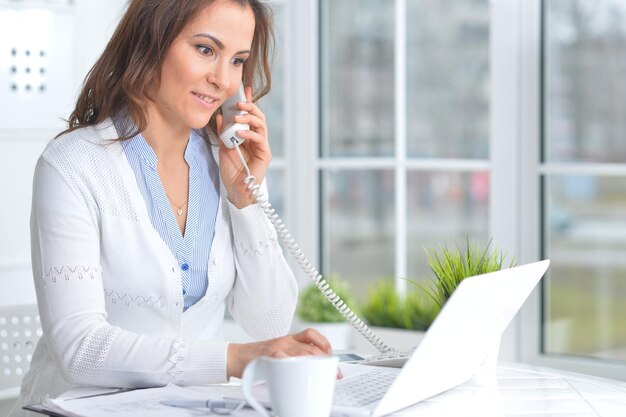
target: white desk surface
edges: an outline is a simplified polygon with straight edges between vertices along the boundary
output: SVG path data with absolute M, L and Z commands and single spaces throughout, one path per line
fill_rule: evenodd
M 594 417 L 626 417 L 626 383 L 597 377 L 520 364 L 499 364 L 495 378 L 473 378 L 460 386 L 393 414 L 393 416 L 450 417 L 478 416 L 485 417 L 516 416 L 539 417 L 557 416 Z M 228 392 L 232 388 L 193 387 L 212 396 Z M 243 415 L 253 415 L 249 409 Z
M 417 415 L 422 416 L 530 416 L 536 417 L 561 416 L 626 417 L 626 383 L 579 374 L 519 364 L 507 364 L 498 366 L 496 378 L 472 379 L 453 389 L 395 414 L 401 416 Z

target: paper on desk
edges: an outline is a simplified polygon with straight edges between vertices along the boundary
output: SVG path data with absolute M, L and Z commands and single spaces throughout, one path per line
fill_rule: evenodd
M 160 404 L 160 401 L 176 399 L 188 399 L 207 400 L 206 394 L 190 390 L 171 384 L 165 387 L 135 390 L 112 395 L 108 395 L 75 399 L 45 399 L 43 405 L 46 410 L 51 411 L 71 417 L 137 417 L 147 416 L 152 417 L 182 417 L 206 415 L 208 410 L 202 409 L 188 409 L 172 407 Z M 240 416 L 250 415 L 246 409 Z
M 57 399 L 77 399 L 82 398 L 93 397 L 103 395 L 110 395 L 123 392 L 133 390 L 126 388 L 118 388 L 96 387 L 91 387 L 86 386 L 82 387 L 78 387 L 65 392 L 60 395 Z

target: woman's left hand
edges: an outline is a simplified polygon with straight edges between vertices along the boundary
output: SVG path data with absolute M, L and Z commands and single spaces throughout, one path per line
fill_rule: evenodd
M 237 116 L 235 122 L 249 124 L 250 130 L 236 132 L 245 141 L 239 146 L 252 174 L 256 179 L 256 184 L 261 184 L 264 178 L 272 156 L 268 140 L 268 132 L 265 115 L 252 100 L 251 86 L 245 86 L 246 102 L 237 103 L 238 109 L 247 111 L 248 114 Z M 220 175 L 228 193 L 228 197 L 232 204 L 240 209 L 257 202 L 245 183 L 246 172 L 240 160 L 236 149 L 226 147 L 219 139 L 220 149 Z M 221 133 L 223 126 L 223 117 L 219 114 L 216 118 L 218 132 Z

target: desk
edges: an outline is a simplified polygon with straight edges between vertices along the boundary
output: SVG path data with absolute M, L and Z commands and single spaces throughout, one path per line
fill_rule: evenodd
M 522 416 L 545 417 L 549 416 L 602 417 L 626 417 L 626 383 L 556 370 L 519 364 L 500 364 L 497 369 L 495 375 L 476 377 L 455 388 L 396 413 L 392 416 L 447 417 L 481 417 Z M 210 387 L 187 387 L 191 395 L 199 394 L 199 398 L 217 398 L 223 395 L 236 396 L 239 387 L 212 386 Z M 245 417 L 257 415 L 251 409 L 244 409 L 236 416 Z
M 552 416 L 601 417 L 626 417 L 626 383 L 597 377 L 520 364 L 500 364 L 497 369 L 495 378 L 484 377 L 471 379 L 465 383 L 453 389 L 401 411 L 394 413 L 393 416 L 448 417 L 474 416 L 478 417 L 523 416 L 543 417 Z M 221 391 L 215 391 L 211 388 L 213 395 Z
M 474 378 L 455 388 L 393 415 L 410 416 L 418 415 L 423 417 L 446 416 L 525 416 L 543 417 L 545 416 L 610 417 L 626 417 L 626 383 L 556 370 L 519 364 L 502 364 L 497 368 L 496 378 Z

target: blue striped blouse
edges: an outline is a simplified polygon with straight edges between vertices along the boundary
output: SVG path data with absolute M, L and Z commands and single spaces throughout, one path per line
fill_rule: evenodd
M 205 294 L 208 287 L 208 266 L 211 247 L 214 235 L 219 199 L 219 169 L 210 149 L 205 149 L 210 145 L 196 132 L 192 130 L 184 155 L 185 160 L 189 167 L 189 198 L 187 206 L 187 218 L 184 237 L 177 223 L 174 212 L 165 193 L 157 168 L 157 156 L 141 134 L 139 134 L 124 143 L 124 150 L 128 161 L 134 172 L 138 186 L 145 200 L 152 225 L 170 249 L 180 266 L 185 310 L 201 299 Z M 121 125 L 119 118 L 115 123 L 119 133 Z M 210 158 L 202 157 L 209 154 Z

